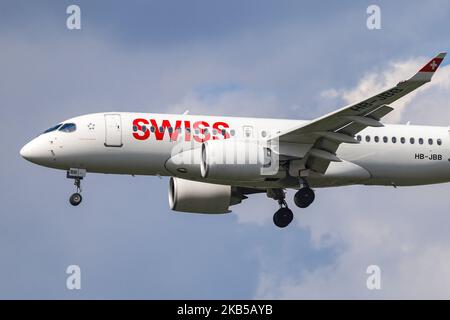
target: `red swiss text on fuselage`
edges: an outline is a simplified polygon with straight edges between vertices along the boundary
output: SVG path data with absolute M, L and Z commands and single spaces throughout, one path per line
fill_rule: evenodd
M 148 140 L 152 134 L 156 140 L 163 140 L 166 132 L 171 141 L 177 141 L 182 134 L 185 141 L 189 141 L 193 140 L 198 142 L 202 142 L 210 140 L 225 139 L 230 138 L 230 134 L 227 130 L 230 126 L 225 122 L 215 122 L 211 125 L 206 121 L 198 121 L 192 122 L 188 120 L 173 120 L 172 122 L 168 120 L 162 120 L 138 118 L 133 120 L 133 137 L 138 140 Z

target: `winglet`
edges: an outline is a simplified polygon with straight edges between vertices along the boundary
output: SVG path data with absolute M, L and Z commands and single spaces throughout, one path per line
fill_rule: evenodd
M 416 81 L 429 82 L 436 71 L 444 59 L 447 53 L 443 52 L 444 53 L 439 53 L 437 56 L 432 59 L 421 69 L 409 80 Z

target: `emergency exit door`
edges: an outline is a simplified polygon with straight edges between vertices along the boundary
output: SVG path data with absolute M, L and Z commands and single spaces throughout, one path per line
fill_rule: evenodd
M 108 147 L 121 147 L 122 145 L 122 131 L 121 116 L 118 114 L 105 114 L 105 146 Z

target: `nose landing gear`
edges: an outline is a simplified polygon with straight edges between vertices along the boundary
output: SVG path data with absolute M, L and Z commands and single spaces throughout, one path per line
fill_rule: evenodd
M 72 179 L 74 179 L 74 184 L 76 188 L 76 192 L 70 196 L 69 201 L 72 206 L 77 206 L 82 202 L 81 189 L 81 181 L 86 175 L 86 171 L 85 169 L 81 169 L 71 168 L 71 169 L 67 171 L 67 178 Z
M 75 180 L 74 184 L 76 187 L 76 193 L 72 194 L 70 197 L 69 201 L 72 206 L 77 206 L 82 202 L 81 189 L 81 178 L 75 178 Z

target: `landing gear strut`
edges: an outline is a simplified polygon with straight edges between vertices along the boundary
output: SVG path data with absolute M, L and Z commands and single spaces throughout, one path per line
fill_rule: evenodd
M 285 194 L 284 190 L 280 189 L 273 189 L 271 195 L 269 196 L 278 201 L 280 208 L 280 209 L 276 211 L 273 217 L 273 221 L 276 226 L 280 228 L 284 228 L 286 227 L 292 222 L 293 218 L 293 214 L 291 210 L 289 209 L 285 200 Z
M 86 170 L 82 169 L 72 168 L 67 172 L 67 178 L 72 179 L 74 179 L 74 184 L 76 188 L 76 192 L 70 196 L 70 197 L 69 201 L 72 206 L 77 206 L 82 202 L 81 189 L 81 180 L 85 177 L 86 173 Z
M 309 186 L 305 178 L 300 178 L 300 188 L 296 193 L 294 197 L 294 201 L 297 206 L 301 208 L 305 208 L 312 204 L 315 198 L 315 196 L 314 192 Z

